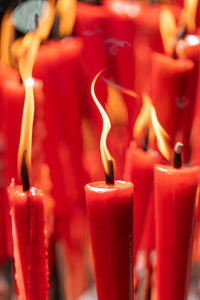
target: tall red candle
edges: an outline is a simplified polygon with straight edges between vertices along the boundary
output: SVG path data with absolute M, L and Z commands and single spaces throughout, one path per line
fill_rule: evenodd
M 113 163 L 113 159 L 108 150 L 106 144 L 107 135 L 111 126 L 108 116 L 97 98 L 94 90 L 95 84 L 102 71 L 100 71 L 95 77 L 92 83 L 91 92 L 94 100 L 102 116 L 103 122 L 103 128 L 100 145 L 101 153 L 106 175 L 106 181 L 94 182 L 86 185 L 85 189 L 91 239 L 95 271 L 96 282 L 98 298 L 99 300 L 114 299 L 112 300 L 122 299 L 133 300 L 133 277 L 132 260 L 133 234 L 132 230 L 133 214 L 133 183 L 122 181 L 114 181 Z M 106 264 L 106 273 L 105 271 Z
M 134 260 L 135 262 L 137 252 L 139 247 L 144 227 L 145 220 L 148 206 L 153 192 L 153 182 L 154 164 L 159 163 L 161 159 L 161 157 L 158 152 L 150 149 L 146 151 L 137 147 L 135 142 L 132 142 L 127 150 L 126 155 L 126 161 L 125 166 L 124 179 L 129 181 L 134 182 L 135 189 L 134 196 L 134 220 L 133 225 L 134 247 Z
M 22 80 L 24 84 L 25 92 L 25 98 L 22 119 L 21 133 L 18 154 L 18 176 L 21 172 L 22 185 L 16 186 L 13 178 L 11 184 L 8 190 L 8 194 L 11 205 L 12 228 L 15 266 L 15 276 L 18 289 L 19 299 L 48 299 L 48 282 L 47 259 L 47 253 L 46 249 L 47 245 L 45 234 L 45 225 L 43 196 L 42 192 L 34 187 L 30 187 L 29 176 L 31 168 L 32 134 L 35 107 L 34 102 L 34 81 L 32 77 L 32 70 L 39 46 L 39 40 L 36 34 L 31 35 L 26 35 L 22 44 L 22 54 L 19 60 L 19 68 Z
M 133 296 L 132 284 L 133 280 L 132 267 L 132 232 L 133 192 L 133 186 L 131 182 L 115 181 L 114 185 L 109 185 L 104 182 L 96 182 L 86 185 L 85 189 L 91 238 L 95 271 L 98 299 L 101 300 L 119 300 L 123 299 L 132 300 Z
M 171 139 L 171 147 L 179 140 L 186 145 L 182 155 L 185 162 L 189 160 L 189 144 L 193 114 L 196 92 L 196 87 L 197 81 L 196 72 L 194 72 L 194 63 L 190 60 L 174 59 L 164 54 L 154 53 L 152 56 L 151 83 L 151 97 L 157 113 L 159 122 L 169 135 Z M 186 118 L 188 122 L 185 122 Z
M 176 300 L 186 299 L 188 290 L 189 268 L 191 253 L 194 218 L 195 214 L 195 204 L 198 181 L 199 167 L 181 167 L 180 169 L 176 169 L 171 166 L 161 165 L 155 165 L 155 205 L 156 227 L 156 243 L 157 265 L 157 293 L 158 299 L 167 300 L 167 299 Z

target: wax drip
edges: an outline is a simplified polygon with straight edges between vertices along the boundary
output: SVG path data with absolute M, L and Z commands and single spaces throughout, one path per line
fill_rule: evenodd
M 108 168 L 108 173 L 105 173 L 106 179 L 106 183 L 109 184 L 114 184 L 114 173 L 113 166 L 113 162 L 112 160 L 108 160 L 107 162 Z
M 147 125 L 146 135 L 145 139 L 144 139 L 142 144 L 142 148 L 144 151 L 148 151 L 148 147 L 149 137 L 149 128 Z
M 28 170 L 27 166 L 26 161 L 27 152 L 26 149 L 24 149 L 22 158 L 21 171 L 21 176 L 23 188 L 23 191 L 28 191 L 30 187 L 29 180 Z
M 174 168 L 181 168 L 182 164 L 181 157 L 181 151 L 183 147 L 183 144 L 179 142 L 177 142 L 174 148 L 174 152 L 173 165 Z

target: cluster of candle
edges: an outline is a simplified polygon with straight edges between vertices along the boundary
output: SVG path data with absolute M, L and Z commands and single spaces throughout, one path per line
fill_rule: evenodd
M 10 6 L 2 17 L 0 41 L 0 77 L 1 114 L 0 127 L 0 185 L 0 270 L 7 258 L 13 258 L 17 293 L 20 300 L 49 299 L 49 294 L 60 294 L 63 299 L 76 300 L 91 284 L 90 276 L 94 274 L 90 250 L 90 239 L 91 244 L 98 300 L 131 300 L 135 299 L 182 300 L 188 298 L 189 280 L 192 263 L 200 261 L 199 230 L 198 180 L 200 172 L 200 139 L 198 135 L 200 120 L 200 80 L 199 72 L 200 40 L 198 26 L 199 7 L 196 0 L 183 3 L 151 4 L 146 2 L 106 1 L 102 3 L 77 3 L 73 0 L 49 0 L 40 5 L 33 1 L 27 1 L 16 7 Z M 33 21 L 28 29 L 25 25 L 27 16 Z

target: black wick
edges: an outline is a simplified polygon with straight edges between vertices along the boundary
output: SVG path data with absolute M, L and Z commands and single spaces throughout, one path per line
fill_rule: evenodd
M 23 191 L 28 191 L 30 187 L 29 181 L 29 177 L 27 165 L 26 161 L 27 153 L 26 149 L 24 149 L 22 158 L 21 171 L 21 176 L 23 188 Z
M 108 184 L 114 184 L 114 173 L 113 166 L 113 162 L 112 160 L 108 160 L 107 162 L 108 172 L 105 173 L 105 177 L 107 185 Z
M 181 168 L 182 164 L 181 157 L 181 151 L 183 147 L 183 144 L 179 142 L 177 142 L 174 148 L 174 152 L 173 165 L 174 168 Z

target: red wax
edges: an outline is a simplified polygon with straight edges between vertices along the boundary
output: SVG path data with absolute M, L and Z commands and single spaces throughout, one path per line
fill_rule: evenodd
M 158 299 L 167 300 L 182 300 L 187 298 L 189 269 L 191 254 L 192 242 L 196 195 L 199 171 L 199 167 L 183 167 L 179 169 L 164 165 L 155 165 L 155 206 L 156 228 L 156 242 L 157 264 L 157 285 Z
M 133 200 L 133 184 L 129 182 L 119 181 L 115 181 L 115 185 L 108 185 L 104 182 L 96 182 L 88 184 L 85 188 L 89 222 L 95 270 L 98 300 L 120 300 L 124 299 L 129 300 L 133 300 L 133 283 L 132 260 L 132 244 Z
M 45 236 L 43 197 L 43 193 L 34 187 L 31 187 L 29 191 L 25 192 L 22 191 L 22 186 L 16 186 L 12 183 L 8 188 L 8 194 L 11 205 L 12 231 L 13 235 L 14 255 L 16 272 L 15 276 L 18 288 L 19 295 L 19 299 L 23 300 L 48 299 L 48 279 L 47 256 Z
M 145 220 L 148 206 L 153 193 L 153 184 L 154 168 L 154 164 L 159 163 L 161 159 L 159 153 L 153 150 L 144 151 L 143 149 L 137 147 L 135 142 L 132 142 L 127 150 L 126 155 L 125 168 L 124 175 L 124 179 L 133 182 L 135 187 L 134 196 L 134 220 L 133 224 L 134 248 L 134 263 L 139 246 L 144 227 Z M 151 230 L 154 231 L 154 227 L 151 227 Z M 153 201 L 151 201 L 150 205 L 153 205 Z
M 197 76 L 196 72 L 194 70 L 194 64 L 191 60 L 175 59 L 163 54 L 155 53 L 152 56 L 151 83 L 151 97 L 156 110 L 158 119 L 161 125 L 168 133 L 171 139 L 171 145 L 173 148 L 177 141 L 183 142 L 184 146 L 183 153 L 183 159 L 186 163 L 189 158 L 189 151 L 191 128 L 192 123 L 196 92 Z

